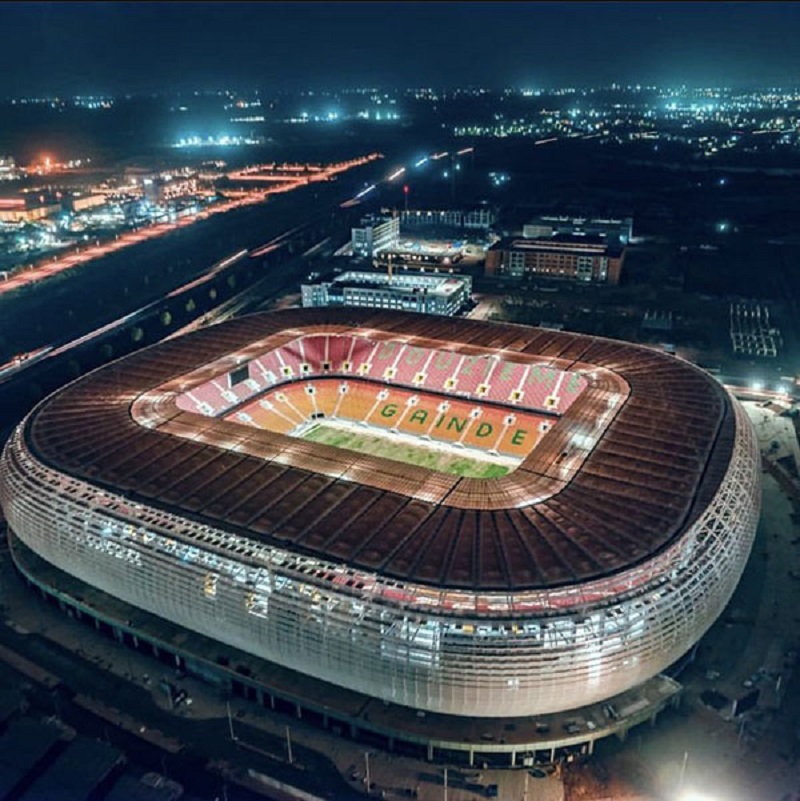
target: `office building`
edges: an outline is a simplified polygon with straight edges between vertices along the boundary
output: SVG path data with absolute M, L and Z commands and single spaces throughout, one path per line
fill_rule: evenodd
M 433 274 L 422 272 L 404 272 L 389 274 L 385 273 L 349 271 L 339 276 L 332 282 L 301 286 L 303 307 L 349 306 L 410 311 L 449 316 L 455 315 L 471 297 L 472 280 L 470 276 Z
M 487 275 L 517 279 L 534 276 L 539 276 L 587 282 L 619 284 L 624 260 L 624 248 L 608 245 L 602 237 L 558 234 L 545 239 L 505 238 L 492 245 L 487 252 L 485 271 Z
M 371 258 L 380 251 L 396 247 L 399 241 L 400 225 L 400 220 L 397 216 L 383 215 L 368 215 L 361 219 L 359 227 L 353 227 L 351 231 L 351 244 L 353 255 L 365 258 Z

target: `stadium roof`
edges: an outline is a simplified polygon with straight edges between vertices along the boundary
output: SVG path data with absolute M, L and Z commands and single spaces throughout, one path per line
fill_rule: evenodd
M 729 463 L 735 429 L 732 409 L 724 389 L 700 369 L 652 349 L 581 335 L 486 322 L 364 309 L 307 309 L 249 316 L 164 342 L 131 355 L 61 390 L 37 408 L 25 428 L 31 450 L 51 466 L 139 501 L 278 546 L 405 581 L 477 591 L 508 591 L 569 585 L 616 573 L 645 560 L 678 537 L 710 501 Z M 504 359 L 532 360 L 586 375 L 591 383 L 517 470 L 498 479 L 461 478 L 180 411 L 174 397 L 193 370 L 208 379 L 235 367 L 234 353 L 261 352 L 306 334 L 325 332 L 403 340 L 418 345 L 474 354 L 502 350 Z M 152 414 L 154 427 L 146 428 L 134 418 Z

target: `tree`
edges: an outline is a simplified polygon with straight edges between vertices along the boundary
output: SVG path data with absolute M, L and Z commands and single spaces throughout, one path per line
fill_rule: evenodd
M 134 343 L 138 343 L 142 341 L 144 334 L 143 329 L 139 326 L 135 326 L 131 331 L 131 338 Z
M 185 307 L 185 312 L 190 313 L 194 311 L 196 307 L 195 301 L 191 298 L 186 302 Z
M 164 311 L 160 317 L 162 325 L 166 327 L 170 325 L 172 321 L 172 314 L 168 311 Z

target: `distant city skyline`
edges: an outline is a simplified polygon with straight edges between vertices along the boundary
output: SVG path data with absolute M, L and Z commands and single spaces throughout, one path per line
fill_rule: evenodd
M 700 86 L 800 86 L 800 52 L 794 37 L 800 26 L 800 5 L 768 2 L 688 3 L 549 2 L 545 3 L 472 2 L 276 3 L 104 3 L 7 3 L 0 5 L 0 27 L 5 33 L 0 65 L 3 81 L 0 94 L 166 92 L 202 89 L 329 90 L 375 85 L 386 89 L 429 85 L 439 89 L 463 86 L 551 88 L 635 83 Z

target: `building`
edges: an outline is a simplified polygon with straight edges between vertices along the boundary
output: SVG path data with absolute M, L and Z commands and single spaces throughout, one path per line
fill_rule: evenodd
M 24 172 L 18 168 L 14 159 L 14 158 L 7 156 L 0 156 L 0 181 L 7 180 L 11 181 L 20 179 L 24 176 Z
M 94 193 L 88 194 L 77 192 L 73 192 L 66 195 L 64 199 L 64 207 L 74 213 L 79 213 L 103 206 L 108 202 L 106 196 L 100 193 Z
M 601 237 L 610 244 L 628 245 L 632 237 L 633 219 L 629 217 L 623 218 L 593 218 L 547 215 L 540 215 L 523 227 L 523 238 L 543 238 L 561 234 L 582 236 Z
M 600 237 L 580 236 L 559 234 L 545 239 L 506 238 L 494 243 L 486 253 L 485 274 L 517 279 L 530 276 L 542 276 L 588 282 L 618 284 L 622 272 L 625 250 L 609 245 Z
M 380 251 L 396 247 L 399 242 L 400 222 L 399 217 L 386 215 L 368 215 L 361 219 L 360 226 L 351 228 L 351 246 L 353 254 L 366 258 L 371 258 Z
M 333 282 L 301 286 L 303 307 L 342 306 L 400 310 L 452 316 L 462 309 L 471 297 L 472 277 L 433 274 L 422 272 L 395 272 L 391 275 L 386 273 L 350 271 L 336 277 Z
M 12 224 L 27 223 L 45 219 L 59 213 L 62 209 L 61 198 L 49 193 L 43 193 L 36 191 L 23 192 L 13 196 L 0 198 L 0 223 L 8 223 Z
M 446 719 L 453 733 L 445 748 L 473 752 L 503 751 L 515 765 L 517 731 L 562 711 L 572 723 L 543 737 L 566 743 L 592 703 L 649 719 L 649 702 L 609 702 L 653 681 L 692 648 L 724 610 L 748 561 L 760 512 L 760 461 L 756 438 L 747 416 L 726 389 L 702 370 L 651 348 L 564 332 L 370 309 L 304 309 L 248 316 L 167 340 L 94 371 L 40 403 L 11 435 L 0 462 L 0 495 L 13 560 L 28 581 L 63 607 L 100 621 L 133 647 L 156 641 L 152 652 L 191 672 L 223 670 L 256 698 L 247 673 L 220 655 L 226 647 L 267 665 L 265 681 L 289 687 L 291 712 L 303 716 L 307 701 L 320 725 L 343 728 L 344 704 L 372 706 L 358 726 L 387 742 L 427 742 L 432 757 L 431 733 Z M 322 421 L 357 431 L 382 430 L 386 442 L 432 441 L 438 449 L 504 462 L 507 472 L 492 478 L 475 478 L 312 441 L 305 435 Z M 190 656 L 162 651 L 167 625 L 204 644 Z M 611 726 L 618 712 L 598 712 L 591 726 Z M 502 741 L 481 737 L 494 720 Z M 155 636 L 146 626 L 160 619 Z
M 405 210 L 400 213 L 401 227 L 407 227 L 432 226 L 465 229 L 481 229 L 488 230 L 496 222 L 496 211 L 487 206 L 466 210 L 451 209 L 447 210 Z
M 195 196 L 199 190 L 196 176 L 170 176 L 169 178 L 163 177 L 147 178 L 143 179 L 143 194 L 145 199 L 155 205 L 161 205 L 180 198 Z

